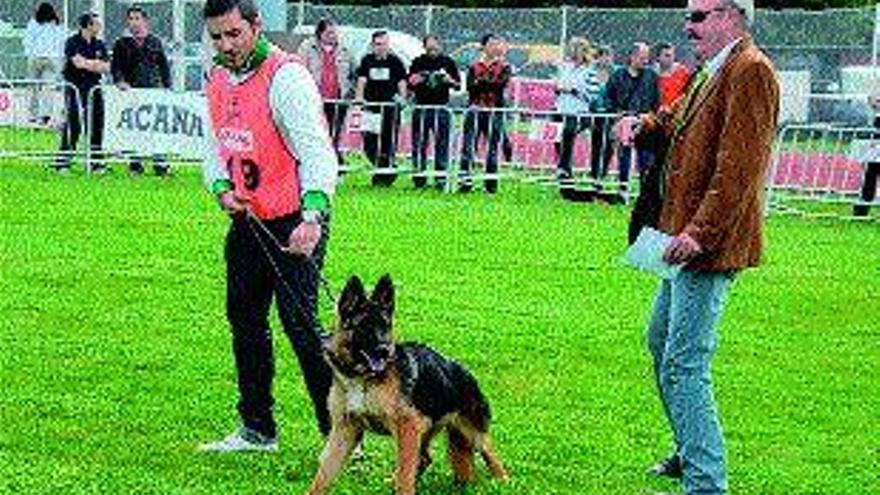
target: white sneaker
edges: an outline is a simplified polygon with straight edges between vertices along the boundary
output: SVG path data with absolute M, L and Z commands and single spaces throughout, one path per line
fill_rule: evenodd
M 277 438 L 269 438 L 257 432 L 245 427 L 241 427 L 233 433 L 220 441 L 202 444 L 198 447 L 198 451 L 203 452 L 262 452 L 273 453 L 278 451 L 278 443 Z
M 360 462 L 365 460 L 365 455 L 363 447 L 363 439 L 357 443 L 353 449 L 350 457 L 352 462 Z

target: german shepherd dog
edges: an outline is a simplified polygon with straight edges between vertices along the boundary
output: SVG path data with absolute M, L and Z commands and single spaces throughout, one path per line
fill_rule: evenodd
M 430 442 L 444 428 L 448 436 L 448 456 L 457 482 L 466 483 L 474 479 L 474 452 L 479 452 L 494 477 L 507 481 L 506 469 L 493 451 L 489 435 L 490 409 L 472 374 L 461 365 L 442 356 L 426 346 L 412 343 L 395 344 L 393 337 L 394 287 L 390 275 L 380 278 L 369 298 L 359 277 L 350 277 L 338 303 L 337 329 L 324 346 L 325 357 L 332 368 L 334 376 L 328 399 L 332 427 L 322 454 L 319 469 L 308 492 L 312 495 L 324 494 L 366 430 L 393 436 L 397 447 L 397 462 L 394 477 L 395 492 L 399 495 L 414 495 L 418 475 L 431 463 Z

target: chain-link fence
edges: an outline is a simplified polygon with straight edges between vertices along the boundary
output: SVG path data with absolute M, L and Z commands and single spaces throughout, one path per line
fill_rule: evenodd
M 687 41 L 682 31 L 682 11 L 678 9 L 604 9 L 565 7 L 549 9 L 458 9 L 425 5 L 372 7 L 356 5 L 323 5 L 307 3 L 290 3 L 288 23 L 291 30 L 299 25 L 312 25 L 322 18 L 329 17 L 344 25 L 391 29 L 417 36 L 430 32 L 440 35 L 451 52 L 462 52 L 488 32 L 503 34 L 514 48 L 528 46 L 531 50 L 513 50 L 521 59 L 512 61 L 527 77 L 548 77 L 548 60 L 527 60 L 523 53 L 542 53 L 540 47 L 549 48 L 543 52 L 557 54 L 561 42 L 572 36 L 582 36 L 624 52 L 634 41 L 671 42 L 680 47 L 679 55 L 688 59 Z M 780 70 L 805 70 L 810 72 L 812 92 L 833 92 L 840 87 L 841 67 L 876 64 L 880 28 L 878 7 L 852 9 L 831 9 L 818 12 L 798 10 L 758 10 L 754 28 L 755 37 L 771 56 Z M 169 47 L 184 50 L 187 57 L 198 57 L 201 46 L 200 0 L 181 0 L 176 13 L 172 0 L 145 3 L 152 17 L 154 31 Z M 25 64 L 21 57 L 21 34 L 38 1 L 34 0 L 4 0 L 0 5 L 0 47 L 0 70 L 9 78 L 23 77 Z M 124 10 L 135 2 L 128 0 L 51 0 L 69 28 L 74 29 L 77 15 L 97 5 L 103 5 L 105 24 L 105 38 L 111 43 L 124 33 Z M 183 41 L 187 46 L 175 46 L 172 19 L 183 17 Z
M 359 6 L 333 6 L 304 4 L 291 4 L 289 18 L 290 27 L 300 24 L 313 24 L 320 18 L 328 17 L 337 20 L 340 24 L 392 29 L 418 36 L 430 32 L 440 35 L 445 40 L 448 51 L 453 52 L 476 42 L 486 33 L 500 33 L 514 46 L 557 47 L 570 36 L 584 36 L 599 44 L 606 44 L 623 53 L 634 41 L 669 42 L 679 46 L 679 56 L 689 59 L 688 42 L 682 30 L 683 11 L 678 9 L 603 9 L 566 7 L 551 9 L 458 9 L 435 6 L 393 6 L 380 8 Z M 836 91 L 840 86 L 840 69 L 846 66 L 875 64 L 878 50 L 878 11 L 874 6 L 854 9 L 832 9 L 821 11 L 788 10 L 780 11 L 763 9 L 758 11 L 753 29 L 756 39 L 772 57 L 779 70 L 808 70 L 811 75 L 811 85 L 814 92 Z M 546 69 L 540 61 L 512 60 L 528 77 L 546 77 Z
M 411 37 L 410 44 L 418 45 L 418 37 L 430 31 L 444 39 L 447 51 L 464 67 L 478 55 L 480 38 L 488 33 L 499 33 L 509 41 L 508 57 L 517 77 L 512 96 L 517 105 L 537 109 L 548 109 L 547 101 L 531 101 L 543 94 L 552 106 L 552 91 L 546 91 L 544 80 L 554 77 L 564 41 L 578 35 L 615 49 L 619 63 L 634 41 L 675 43 L 679 57 L 692 64 L 689 45 L 682 31 L 682 9 L 601 9 L 568 7 L 541 9 L 459 9 L 427 5 L 373 7 L 358 5 L 322 5 L 303 2 L 288 4 L 287 29 L 301 37 L 311 32 L 310 27 L 323 18 L 334 18 L 340 25 L 357 27 L 368 33 L 371 28 L 390 29 Z M 819 12 L 796 10 L 759 10 L 754 27 L 755 38 L 772 57 L 778 70 L 785 71 L 782 84 L 787 95 L 783 119 L 790 121 L 865 123 L 867 110 L 863 95 L 841 99 L 813 94 L 864 94 L 880 89 L 867 87 L 869 79 L 848 78 L 847 67 L 875 65 L 880 46 L 880 6 L 851 9 L 832 9 Z M 202 0 L 152 0 L 143 5 L 153 20 L 153 30 L 164 42 L 171 56 L 177 88 L 201 89 L 203 70 L 209 48 L 204 40 L 201 13 Z M 0 78 L 23 79 L 29 76 L 20 38 L 38 0 L 6 0 L 0 6 Z M 105 19 L 105 37 L 109 46 L 125 32 L 125 9 L 138 2 L 131 0 L 50 0 L 73 33 L 78 13 L 98 7 Z M 366 51 L 368 35 L 356 41 Z

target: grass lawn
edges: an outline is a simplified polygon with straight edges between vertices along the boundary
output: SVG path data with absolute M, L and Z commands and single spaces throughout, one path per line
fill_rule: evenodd
M 118 168 L 106 177 L 55 176 L 30 163 L 0 163 L 0 467 L 0 493 L 198 493 L 211 494 L 302 493 L 314 473 L 321 446 L 293 353 L 279 331 L 276 388 L 282 448 L 277 456 L 213 456 L 194 453 L 196 444 L 227 434 L 236 425 L 234 371 L 224 313 L 223 238 L 227 221 L 202 190 L 195 170 L 182 170 L 172 179 L 129 178 Z M 677 489 L 674 483 L 649 479 L 642 473 L 651 462 L 666 454 L 671 441 L 654 389 L 642 332 L 657 282 L 620 264 L 627 215 L 623 208 L 562 203 L 548 187 L 506 185 L 496 197 L 411 191 L 405 183 L 388 190 L 372 190 L 357 176 L 346 179 L 337 196 L 326 274 L 337 292 L 353 272 L 372 283 L 386 271 L 398 282 L 398 332 L 402 338 L 423 341 L 467 364 L 479 379 L 494 409 L 496 447 L 513 475 L 510 485 L 493 483 L 483 466 L 470 494 L 640 494 Z M 731 494 L 880 494 L 880 224 L 774 217 L 769 221 L 766 265 L 739 277 L 724 316 L 714 377 L 728 443 Z M 367 438 L 367 461 L 347 469 L 332 490 L 337 494 L 389 493 L 394 460 L 390 440 L 374 436 Z M 435 446 L 436 462 L 420 481 L 421 494 L 454 491 L 441 440 Z M 333 313 L 324 299 L 322 318 L 329 324 Z

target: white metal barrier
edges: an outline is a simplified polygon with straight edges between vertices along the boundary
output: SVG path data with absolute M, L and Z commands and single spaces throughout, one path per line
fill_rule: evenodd
M 333 141 L 346 164 L 343 169 L 346 173 L 358 170 L 351 159 L 363 153 L 370 165 L 370 171 L 375 183 L 392 182 L 397 175 L 411 175 L 417 187 L 432 179 L 439 188 L 451 191 L 458 186 L 471 187 L 475 183 L 488 183 L 493 190 L 499 181 L 522 180 L 544 184 L 599 187 L 605 184 L 619 184 L 619 171 L 613 127 L 618 116 L 614 114 L 593 114 L 569 115 L 516 108 L 453 108 L 441 106 L 401 105 L 394 103 L 365 103 L 336 100 L 325 103 L 325 112 Z M 633 175 L 637 167 L 633 162 Z
M 79 104 L 80 94 L 76 87 L 68 83 L 42 80 L 0 80 L 0 159 L 14 159 L 34 161 L 50 165 L 59 159 L 69 159 L 77 153 L 75 149 L 62 150 L 63 144 L 69 142 L 72 135 L 73 128 L 69 124 L 68 110 L 75 110 L 74 119 L 81 117 Z
M 838 127 L 830 125 L 786 125 L 779 131 L 769 185 L 768 202 L 772 211 L 820 216 L 849 216 L 853 205 L 879 206 L 875 191 L 866 190 L 866 175 L 869 163 L 880 163 L 880 130 L 866 127 Z

